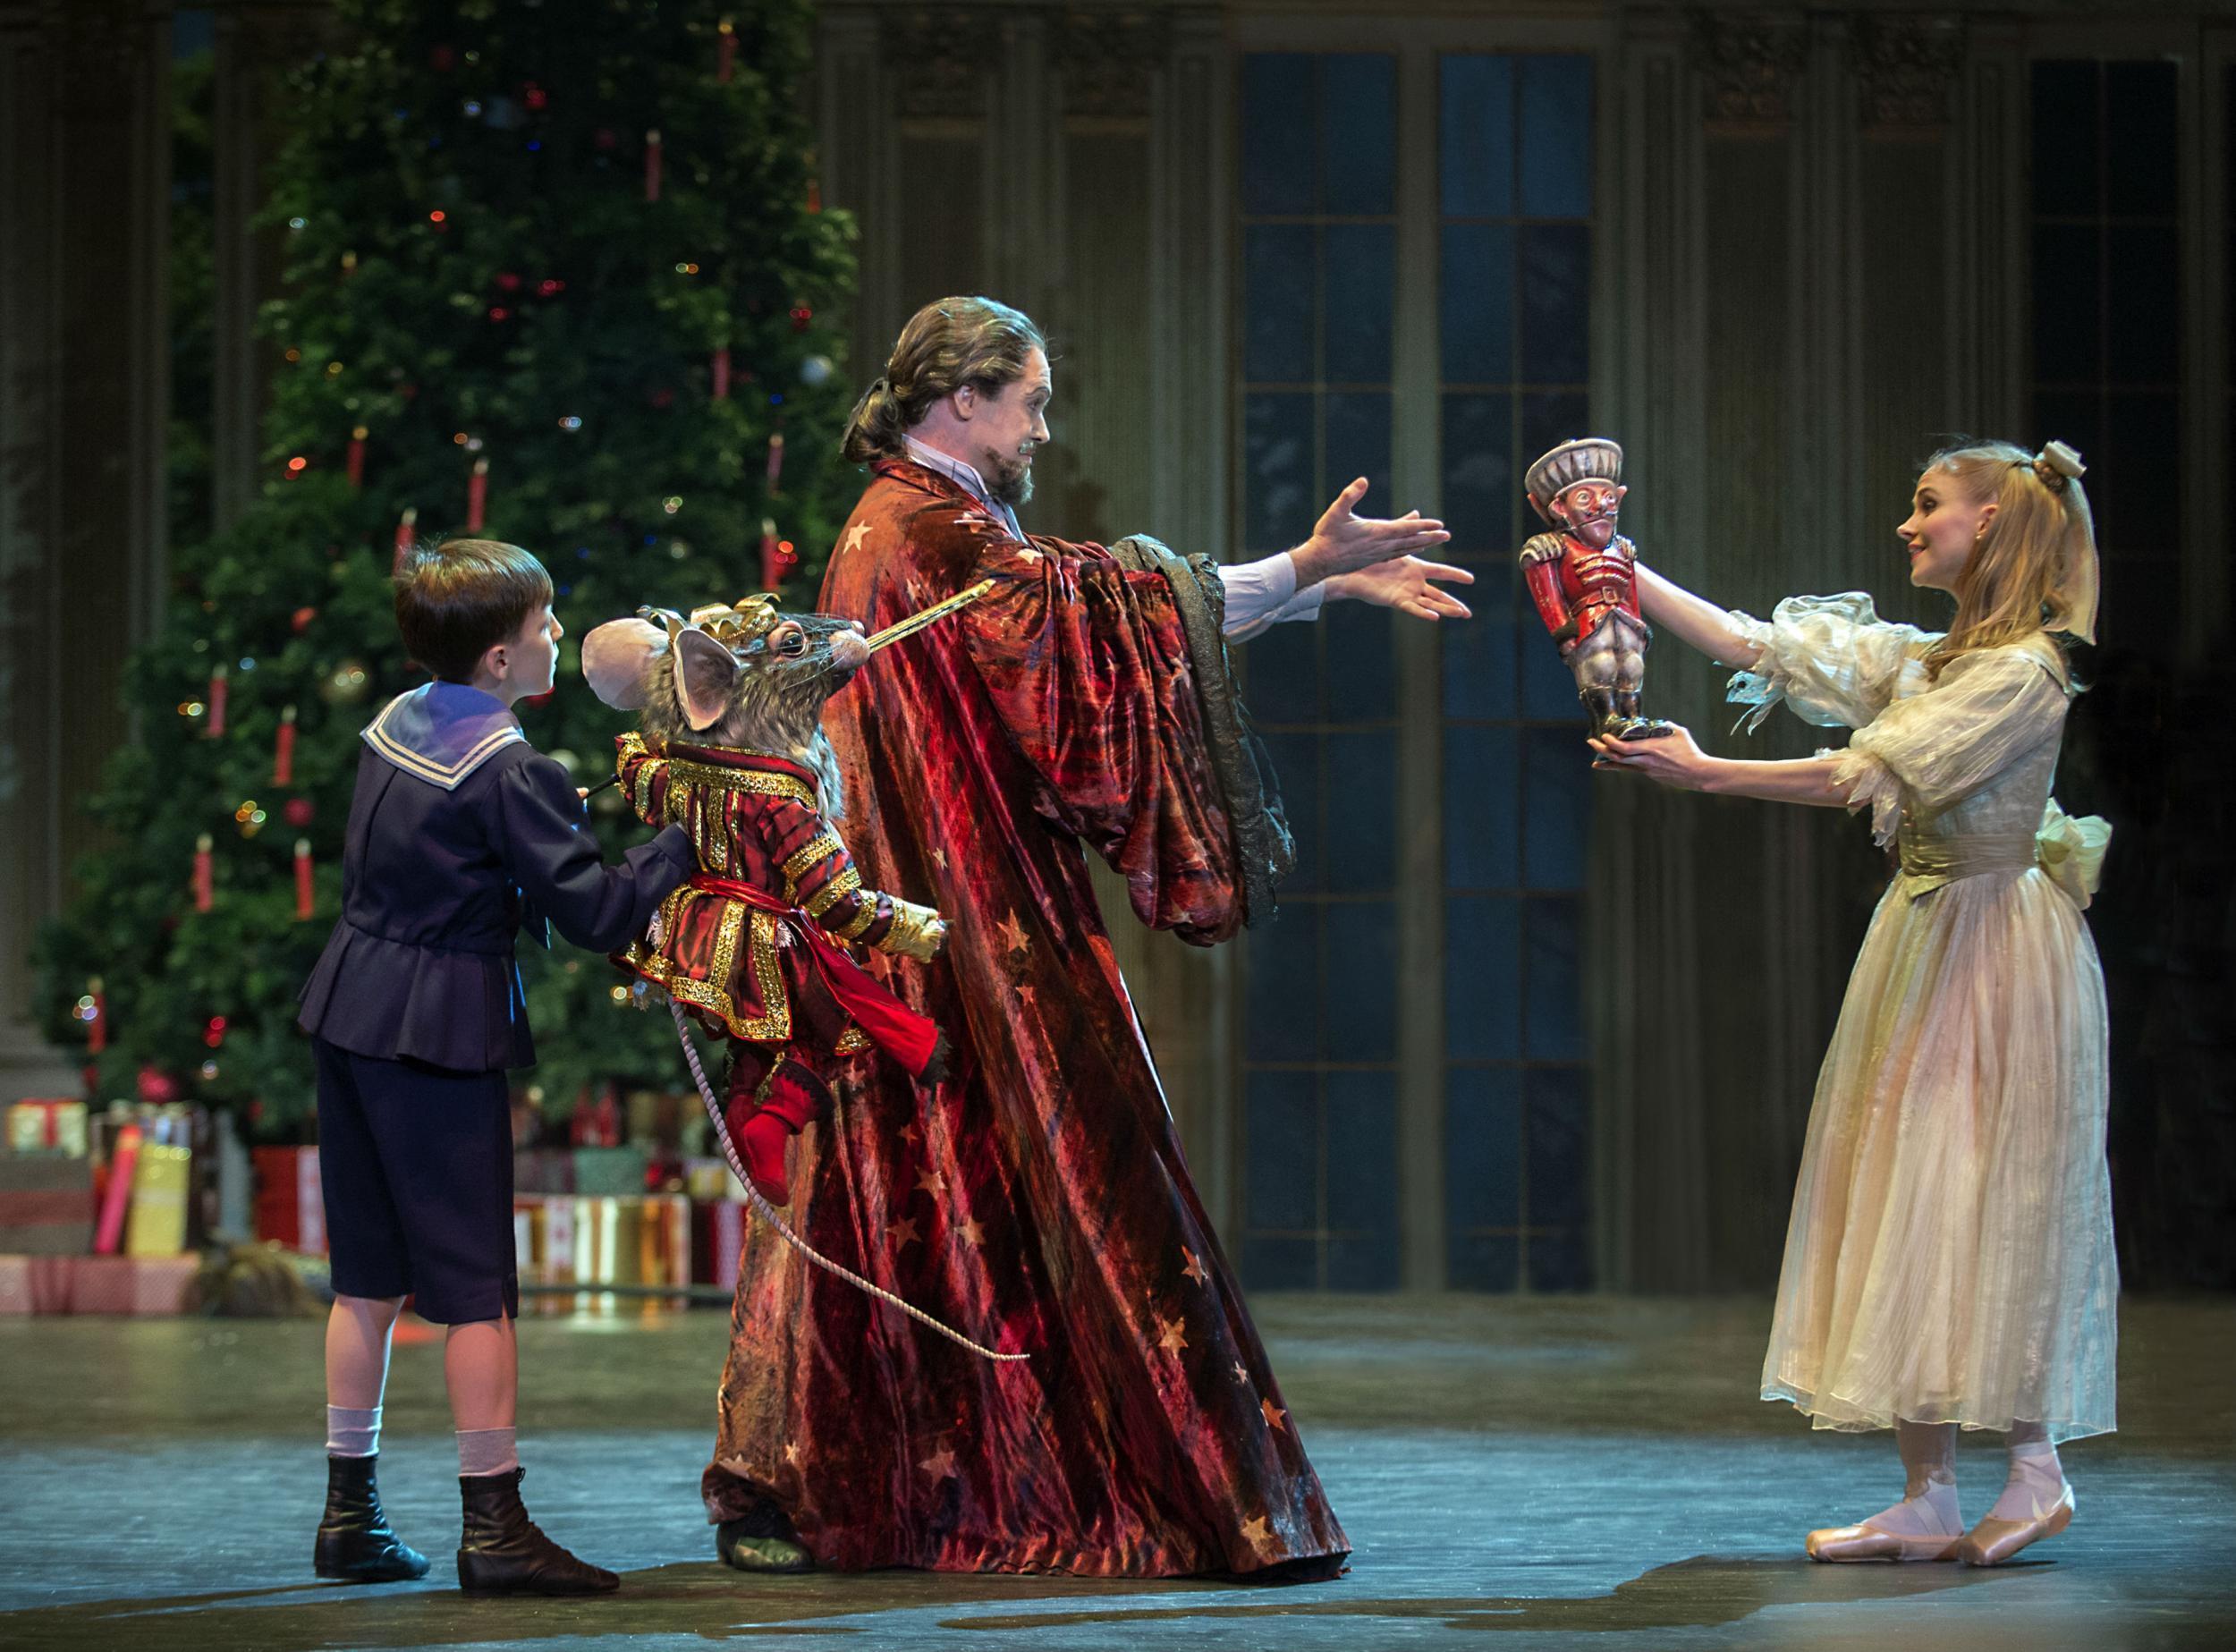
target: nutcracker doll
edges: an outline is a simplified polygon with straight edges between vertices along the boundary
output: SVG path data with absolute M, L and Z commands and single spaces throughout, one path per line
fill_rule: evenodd
M 1525 487 L 1534 509 L 1556 530 L 1531 537 L 1519 555 L 1533 601 L 1576 681 L 1594 733 L 1631 740 L 1660 737 L 1673 726 L 1639 713 L 1645 655 L 1652 635 L 1640 613 L 1636 592 L 1634 548 L 1616 531 L 1619 508 L 1627 490 L 1620 482 L 1623 450 L 1611 439 L 1586 438 L 1562 443 L 1539 457 L 1526 471 Z

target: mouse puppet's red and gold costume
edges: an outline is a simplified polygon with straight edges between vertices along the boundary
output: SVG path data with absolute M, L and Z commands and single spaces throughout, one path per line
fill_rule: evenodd
M 724 1119 L 757 1188 L 775 1203 L 785 1203 L 784 1144 L 811 1119 L 829 1112 L 836 1073 L 847 1060 L 879 1050 L 921 1083 L 936 1084 L 944 1069 L 944 1043 L 933 1021 L 907 1007 L 854 959 L 849 945 L 928 961 L 944 936 L 936 911 L 864 886 L 851 857 L 824 811 L 817 766 L 750 748 L 628 734 L 618 739 L 618 782 L 637 814 L 648 823 L 684 826 L 695 845 L 699 870 L 665 899 L 645 936 L 614 957 L 617 964 L 665 992 L 729 1047 Z M 706 610 L 692 619 L 714 626 L 725 645 L 747 646 L 754 624 L 728 624 Z

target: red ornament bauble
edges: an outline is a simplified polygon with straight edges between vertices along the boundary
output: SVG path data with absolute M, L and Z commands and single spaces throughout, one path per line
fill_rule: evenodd
M 492 308 L 487 311 L 489 321 L 502 323 L 509 318 L 510 311 L 504 307 L 500 306 Z
M 408 401 L 414 399 L 419 393 L 419 388 L 415 383 L 406 383 L 398 386 L 398 394 L 404 399 Z
M 612 150 L 616 147 L 618 140 L 614 131 L 609 128 L 601 127 L 595 131 L 594 139 L 597 147 L 602 150 Z
M 295 609 L 291 618 L 292 630 L 298 635 L 303 633 L 317 618 L 318 611 L 316 606 L 305 606 Z
M 521 277 L 516 273 L 507 271 L 499 273 L 495 278 L 497 286 L 507 292 L 518 291 L 521 284 Z
M 139 1071 L 136 1080 L 136 1092 L 140 1102 L 154 1106 L 167 1105 L 180 1100 L 181 1089 L 178 1080 L 171 1075 L 163 1072 L 151 1064 L 143 1064 Z
M 429 55 L 430 66 L 438 72 L 449 72 L 455 64 L 455 52 L 453 47 L 438 45 L 430 49 Z
M 309 826 L 315 817 L 315 806 L 311 800 L 302 797 L 289 799 L 284 809 L 284 818 L 290 826 L 300 828 Z
M 672 404 L 674 399 L 674 393 L 672 388 L 661 387 L 654 390 L 650 394 L 649 401 L 654 407 L 665 409 Z
M 524 88 L 522 97 L 526 107 L 532 111 L 541 111 L 547 106 L 548 94 L 542 87 L 531 82 Z

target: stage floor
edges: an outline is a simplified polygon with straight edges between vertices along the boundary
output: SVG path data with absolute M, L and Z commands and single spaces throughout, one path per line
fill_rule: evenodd
M 2011 1568 L 1813 1565 L 1800 1554 L 1805 1529 L 1863 1516 L 1900 1493 L 1890 1441 L 1812 1433 L 1791 1411 L 1751 1399 L 1768 1309 L 1759 1301 L 1264 1297 L 1255 1305 L 1288 1401 L 1358 1552 L 1340 1582 L 1282 1588 L 891 1573 L 752 1580 L 720 1567 L 695 1497 L 726 1328 L 723 1313 L 622 1312 L 532 1318 L 522 1325 L 525 1490 L 532 1512 L 560 1541 L 625 1574 L 622 1593 L 587 1603 L 467 1601 L 447 1586 L 457 1519 L 453 1460 L 433 1339 L 397 1348 L 386 1417 L 381 1487 L 402 1533 L 436 1560 L 428 1583 L 366 1588 L 324 1585 L 309 1576 L 309 1551 L 323 1492 L 318 1328 L 315 1322 L 8 1320 L 0 1330 L 0 1647 L 683 1648 L 762 1639 L 800 1649 L 1010 1647 L 1023 1652 L 1178 1648 L 2223 1648 L 2236 1643 L 2236 1319 L 2228 1301 L 2128 1301 L 2122 1311 L 2120 1434 L 2066 1452 L 2080 1511 L 2072 1529 Z M 2001 1451 L 1986 1440 L 1963 1447 L 1959 1475 L 1968 1519 L 1985 1512 L 2002 1479 Z

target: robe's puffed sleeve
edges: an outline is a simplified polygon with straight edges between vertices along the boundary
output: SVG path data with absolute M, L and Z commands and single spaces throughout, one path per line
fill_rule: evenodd
M 1163 573 L 1125 567 L 1106 547 L 1036 537 L 1021 542 L 964 504 L 944 500 L 911 514 L 907 535 L 916 565 L 957 589 L 991 579 L 992 591 L 948 622 L 1014 746 L 1041 783 L 1036 804 L 1042 816 L 1092 847 L 1127 881 L 1132 909 L 1143 922 L 1205 945 L 1235 933 L 1246 918 L 1232 825 L 1212 760 L 1190 643 L 1173 589 Z
M 508 872 L 534 908 L 572 943 L 597 952 L 613 952 L 640 933 L 661 900 L 697 868 L 690 835 L 673 825 L 625 852 L 620 865 L 607 865 L 566 768 L 549 758 L 531 754 L 498 776 L 492 836 Z
M 1864 727 L 1895 699 L 1899 685 L 1923 676 L 1923 656 L 1937 637 L 1908 624 L 1880 621 L 1868 594 L 1851 592 L 1828 597 L 1794 597 L 1780 602 L 1767 623 L 1734 609 L 1728 617 L 1759 651 L 1758 658 L 1731 679 L 1726 699 L 1753 707 L 1742 720 L 1751 733 L 1782 700 L 1805 722 L 1820 726 Z
M 1875 839 L 1883 845 L 1893 840 L 1906 804 L 1916 817 L 1927 818 L 1958 802 L 2061 730 L 2069 702 L 2065 684 L 2037 649 L 2022 645 L 1966 653 L 1950 663 L 1929 689 L 1897 700 L 1853 737 L 1834 772 L 1834 784 L 1847 793 L 1851 809 L 1871 809 Z

